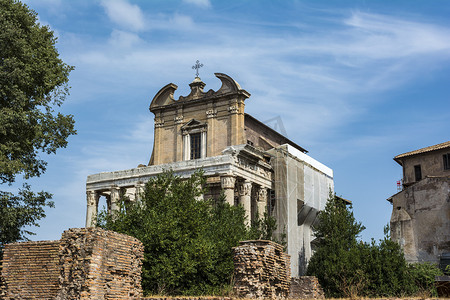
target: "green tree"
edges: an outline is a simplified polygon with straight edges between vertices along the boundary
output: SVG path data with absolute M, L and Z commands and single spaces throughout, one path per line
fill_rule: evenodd
M 137 202 L 129 202 L 126 198 L 122 199 L 119 211 L 110 215 L 103 209 L 98 218 L 98 223 L 101 227 L 134 236 L 143 242 L 144 246 L 143 278 L 142 283 L 145 294 L 195 295 L 223 293 L 229 286 L 234 267 L 232 258 L 233 254 L 232 247 L 237 246 L 239 241 L 251 238 L 261 238 L 254 232 L 266 232 L 262 229 L 248 229 L 245 224 L 245 212 L 241 206 L 234 207 L 225 202 L 223 195 L 218 201 L 208 200 L 198 201 L 197 197 L 204 193 L 205 180 L 200 171 L 185 180 L 176 176 L 171 172 L 165 172 L 146 183 L 142 199 Z
M 24 179 L 41 175 L 46 169 L 46 162 L 40 157 L 40 153 L 53 154 L 58 148 L 66 147 L 68 136 L 75 134 L 73 116 L 62 114 L 56 110 L 63 102 L 68 94 L 68 76 L 73 67 L 66 64 L 61 60 L 55 47 L 56 38 L 48 27 L 40 25 L 37 20 L 37 14 L 19 1 L 9 0 L 0 0 L 0 165 L 0 183 L 10 185 L 15 182 L 17 175 L 23 175 Z M 32 232 L 21 230 L 25 225 L 37 225 L 37 221 L 45 216 L 43 207 L 52 205 L 51 194 L 44 192 L 32 193 L 28 184 L 24 184 L 17 194 L 1 190 L 1 199 L 0 214 L 2 214 L 0 249 L 4 243 L 26 239 L 26 235 Z
M 308 274 L 317 276 L 325 292 L 329 296 L 340 296 L 344 294 L 344 285 L 348 285 L 355 286 L 360 283 L 354 281 L 359 279 L 364 280 L 360 275 L 358 279 L 352 274 L 361 273 L 357 266 L 359 265 L 358 256 L 355 256 L 356 248 L 358 244 L 357 238 L 364 228 L 361 223 L 356 222 L 353 214 L 343 201 L 334 195 L 330 194 L 325 209 L 319 213 L 318 218 L 319 222 L 314 228 L 315 236 L 317 240 L 317 249 L 309 262 L 307 272 Z
M 364 228 L 361 223 L 356 221 L 350 207 L 345 205 L 338 197 L 331 195 L 324 210 L 319 213 L 319 223 L 315 226 L 314 230 L 318 243 L 318 248 L 311 258 L 307 270 L 307 274 L 317 276 L 327 296 L 338 297 L 349 297 L 353 298 L 357 296 L 376 297 L 383 297 L 413 295 L 419 294 L 435 295 L 434 276 L 440 273 L 436 266 L 425 264 L 414 264 L 408 265 L 405 260 L 403 252 L 399 244 L 388 238 L 389 229 L 387 225 L 385 229 L 385 237 L 377 243 L 373 240 L 369 243 L 358 241 L 359 235 Z

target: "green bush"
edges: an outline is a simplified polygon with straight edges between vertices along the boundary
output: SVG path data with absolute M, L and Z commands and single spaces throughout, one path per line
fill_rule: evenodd
M 418 264 L 408 264 L 405 260 L 401 246 L 388 238 L 389 228 L 385 227 L 385 238 L 376 243 L 373 239 L 370 244 L 357 240 L 359 234 L 364 228 L 360 223 L 356 222 L 350 207 L 346 206 L 339 198 L 331 195 L 327 203 L 325 210 L 319 213 L 319 224 L 314 228 L 318 246 L 309 263 L 307 271 L 308 275 L 313 275 L 317 276 L 325 292 L 328 297 L 349 297 L 353 298 L 358 296 L 373 297 L 396 297 L 416 295 L 425 296 L 437 295 L 434 285 L 434 277 L 443 273 L 436 266 L 424 263 Z
M 411 286 L 410 288 L 413 294 L 426 296 L 427 297 L 437 297 L 437 293 L 435 283 L 435 276 L 442 276 L 443 272 L 435 264 L 427 263 L 414 263 L 408 265 L 408 270 Z

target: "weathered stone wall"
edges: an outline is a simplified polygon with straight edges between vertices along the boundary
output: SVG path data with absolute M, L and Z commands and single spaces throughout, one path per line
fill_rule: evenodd
M 59 288 L 59 241 L 41 241 L 37 242 L 28 242 L 7 244 L 4 249 L 2 277 L 4 278 L 4 295 L 5 299 L 52 299 L 57 295 Z
M 427 177 L 391 197 L 392 201 L 393 207 L 390 223 L 391 233 L 391 239 L 398 242 L 402 247 L 404 251 L 405 257 L 408 262 L 426 262 L 438 263 L 439 255 L 446 252 L 450 252 L 450 220 L 449 216 L 450 208 L 449 196 L 450 182 L 450 176 L 444 177 Z
M 317 277 L 313 276 L 302 276 L 298 278 L 292 278 L 291 281 L 290 291 L 289 298 L 296 299 L 314 299 L 325 298 L 323 290 L 318 281 Z
M 143 244 L 135 238 L 97 228 L 82 228 L 80 229 L 70 229 L 64 232 L 60 241 L 54 241 L 17 243 L 6 245 L 4 253 L 2 276 L 5 282 L 3 293 L 5 299 L 135 299 L 142 296 L 141 281 L 141 267 L 143 255 Z
M 280 245 L 271 241 L 258 240 L 246 241 L 240 242 L 240 246 L 234 248 L 234 262 L 235 266 L 234 277 L 234 291 L 238 297 L 257 298 L 274 298 L 287 297 L 289 292 L 290 280 L 290 256 L 283 252 L 283 247 Z

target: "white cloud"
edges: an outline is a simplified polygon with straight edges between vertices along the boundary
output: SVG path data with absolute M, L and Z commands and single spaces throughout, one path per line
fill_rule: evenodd
M 192 4 L 201 7 L 207 8 L 211 7 L 211 4 L 209 0 L 183 0 L 183 2 L 190 4 Z
M 144 29 L 145 25 L 145 22 L 143 14 L 139 6 L 129 3 L 124 0 L 103 0 L 102 4 L 105 9 L 107 14 L 111 21 L 127 29 L 138 31 Z

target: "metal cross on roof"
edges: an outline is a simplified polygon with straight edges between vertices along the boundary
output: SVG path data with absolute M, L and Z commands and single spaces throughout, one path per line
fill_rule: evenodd
M 196 71 L 196 77 L 200 76 L 199 75 L 199 68 L 203 67 L 203 64 L 200 63 L 198 59 L 193 67 L 192 65 L 192 69 L 195 69 Z

